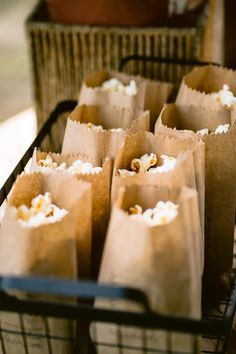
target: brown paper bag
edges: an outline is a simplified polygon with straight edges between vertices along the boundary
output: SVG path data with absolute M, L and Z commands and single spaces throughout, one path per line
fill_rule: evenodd
M 105 106 L 103 107 L 82 105 L 75 108 L 68 119 L 62 149 L 62 153 L 77 153 L 91 156 L 97 160 L 101 160 L 108 156 L 114 158 L 126 135 L 132 133 L 142 130 L 147 131 L 149 130 L 149 112 L 132 111 L 128 109 L 120 109 L 113 107 Z M 92 129 L 88 129 L 85 125 L 81 125 L 81 123 L 88 123 L 90 122 L 96 125 L 101 125 L 107 130 L 103 131 L 96 131 Z M 110 129 L 116 129 L 121 128 L 119 131 L 113 131 Z
M 196 247 L 199 237 L 193 225 L 200 224 L 195 222 L 199 217 L 198 211 L 197 192 L 186 187 L 178 188 L 171 188 L 167 186 L 155 186 L 145 185 L 139 186 L 134 184 L 120 189 L 117 200 L 113 208 L 99 276 L 99 281 L 103 283 L 111 283 L 136 288 L 145 292 L 148 296 L 151 308 L 155 312 L 168 315 L 187 316 L 194 318 L 200 318 L 201 312 L 201 277 L 197 263 Z M 154 207 L 158 200 L 171 200 L 179 205 L 178 216 L 168 224 L 151 227 L 130 218 L 126 211 L 131 206 L 138 204 L 145 209 Z M 167 332 L 155 330 L 145 334 L 147 348 L 153 348 L 164 351 L 168 350 Z M 172 351 L 187 353 L 191 352 L 191 336 L 172 333 L 170 338 Z M 96 306 L 117 309 L 136 311 L 141 310 L 139 306 L 126 301 L 104 300 L 97 300 Z M 113 343 L 117 340 L 110 326 L 96 323 L 97 342 Z M 118 328 L 123 331 L 122 344 L 135 347 L 139 338 L 143 338 L 141 329 L 131 328 L 126 333 L 126 327 Z M 111 353 L 119 353 L 119 348 Z M 110 353 L 104 349 L 101 353 Z M 93 337 L 94 328 L 90 331 Z M 125 354 L 130 352 L 124 349 Z M 199 227 L 197 232 L 201 232 Z
M 173 85 L 170 83 L 156 81 L 144 78 L 140 76 L 133 76 L 118 72 L 113 71 L 101 70 L 92 73 L 86 77 L 82 86 L 79 97 L 79 104 L 83 104 L 104 106 L 109 105 L 121 108 L 148 110 L 150 111 L 150 127 L 152 131 L 156 120 L 164 104 L 168 99 L 173 89 Z M 111 79 L 111 78 L 115 78 L 119 80 L 125 85 L 129 84 L 131 80 L 135 81 L 138 87 L 136 95 L 130 96 L 126 94 L 118 92 L 109 92 L 102 90 L 100 86 L 102 85 L 104 81 Z
M 193 153 L 194 149 L 196 149 L 196 154 L 203 157 L 204 151 L 203 144 L 196 142 L 195 147 L 190 145 L 188 150 L 183 151 L 182 148 L 177 139 L 162 135 L 155 136 L 151 133 L 138 133 L 133 135 L 127 136 L 125 141 L 118 153 L 114 163 L 112 183 L 112 193 L 111 195 L 113 203 L 116 200 L 120 187 L 134 184 L 141 185 L 150 185 L 155 186 L 163 184 L 172 187 L 178 187 L 187 186 L 193 189 L 197 189 Z M 176 166 L 173 170 L 166 172 L 157 174 L 143 173 L 139 173 L 133 176 L 121 176 L 117 175 L 117 170 L 124 168 L 130 170 L 131 160 L 145 154 L 155 153 L 160 160 L 160 155 L 165 154 L 170 156 L 177 157 Z M 199 239 L 200 248 L 198 252 L 199 257 L 198 261 L 201 274 L 203 273 L 204 265 L 204 197 L 198 200 L 202 203 L 199 211 L 202 231 L 200 241 Z M 204 195 L 204 179 L 203 182 L 202 194 Z M 198 172 L 201 176 L 204 172 L 204 170 Z
M 48 174 L 52 174 L 52 169 L 50 168 L 39 166 L 37 162 L 41 159 L 45 159 L 47 155 L 51 156 L 53 160 L 57 162 L 58 165 L 64 161 L 68 167 L 76 160 L 80 159 L 80 160 L 92 163 L 93 165 L 102 167 L 102 171 L 97 174 L 77 174 L 76 177 L 81 180 L 91 183 L 92 189 L 92 232 L 93 236 L 92 243 L 92 266 L 93 270 L 92 273 L 95 277 L 98 274 L 99 266 L 109 219 L 110 211 L 110 190 L 111 186 L 112 160 L 107 156 L 103 161 L 93 158 L 93 156 L 88 156 L 77 154 L 73 155 L 65 154 L 48 153 L 35 150 L 32 159 L 31 172 L 38 171 Z M 84 239 L 85 242 L 84 247 L 78 246 L 79 272 L 79 276 L 87 278 L 91 275 L 90 270 L 90 264 L 88 256 L 90 253 L 91 247 L 89 234 Z M 61 173 L 69 174 L 66 171 Z
M 236 95 L 236 71 L 231 70 L 224 68 L 210 65 L 206 66 L 195 68 L 186 75 L 184 76 L 176 99 L 176 104 L 182 104 L 193 105 L 199 107 L 204 107 L 210 110 L 222 110 L 223 107 L 221 103 L 211 97 L 209 93 L 217 92 L 222 89 L 223 85 L 226 84 L 229 86 L 231 91 Z
M 227 286 L 228 280 L 227 274 L 232 265 L 234 230 L 235 200 L 236 196 L 235 190 L 236 170 L 235 162 L 236 156 L 236 137 L 235 110 L 231 111 L 222 109 L 217 111 L 211 111 L 207 109 L 175 104 L 169 104 L 164 108 L 156 124 L 156 132 L 173 137 L 183 137 L 191 139 L 194 135 L 197 139 L 204 141 L 206 148 L 206 177 L 205 181 L 206 185 L 205 206 L 205 280 L 205 290 L 214 293 L 217 287 L 219 294 Z M 211 134 L 203 136 L 195 134 L 195 131 L 204 128 L 210 128 L 213 132 L 218 125 L 230 123 L 231 127 L 227 133 L 217 134 Z
M 179 92 L 175 103 L 182 104 L 189 104 L 200 107 L 204 107 L 210 110 L 222 110 L 222 104 L 213 99 L 209 94 L 213 92 L 216 92 L 222 88 L 224 84 L 228 84 L 235 97 L 236 93 L 236 72 L 230 69 L 209 65 L 211 66 L 200 67 L 202 68 L 196 68 L 189 73 L 183 78 Z M 229 110 L 226 106 L 223 107 L 227 110 Z M 236 108 L 231 108 L 229 109 L 233 110 Z
M 64 176 L 58 172 L 44 177 L 40 172 L 29 175 L 23 175 L 19 176 L 8 198 L 0 235 L 0 273 L 4 275 L 16 275 L 56 277 L 73 279 L 77 279 L 77 259 L 76 248 L 78 233 L 78 220 L 87 216 L 83 211 L 91 208 L 88 203 L 92 201 L 86 197 L 91 193 L 89 184 L 78 180 L 74 177 Z M 44 225 L 34 228 L 25 228 L 20 225 L 12 211 L 12 206 L 17 207 L 24 204 L 29 206 L 32 198 L 46 191 L 50 192 L 54 203 L 61 208 L 65 208 L 69 212 L 62 220 L 55 223 Z M 8 314 L 1 312 L 1 326 L 5 329 L 22 332 L 22 324 L 26 331 L 44 335 L 46 330 L 43 318 L 32 316 L 20 316 L 16 314 Z M 72 333 L 73 322 L 65 320 L 49 319 L 48 324 L 51 335 L 68 338 Z M 20 335 L 9 335 L 4 338 L 7 353 L 25 353 L 25 348 Z M 45 338 L 33 337 L 27 339 L 30 353 L 48 352 L 48 344 Z M 71 346 L 69 341 L 57 340 L 51 340 L 52 353 L 71 353 Z M 21 294 L 19 296 L 33 297 L 33 294 Z M 43 299 L 52 300 L 56 298 L 43 296 Z M 13 293 L 18 297 L 18 293 Z

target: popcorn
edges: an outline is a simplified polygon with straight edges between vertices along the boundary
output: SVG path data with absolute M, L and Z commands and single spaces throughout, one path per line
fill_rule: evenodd
M 214 132 L 211 133 L 209 129 L 208 128 L 202 129 L 197 131 L 196 134 L 199 134 L 203 136 L 205 135 L 212 134 L 220 134 L 225 133 L 229 130 L 230 126 L 229 124 L 223 124 L 225 125 L 220 125 L 216 128 Z
M 196 134 L 202 135 L 202 136 L 210 134 L 209 133 L 209 129 L 207 128 L 206 128 L 196 131 Z
M 89 173 L 93 170 L 93 165 L 90 163 L 86 162 L 85 161 L 82 165 L 80 172 L 80 173 L 84 174 Z
M 52 201 L 51 194 L 47 192 L 46 191 L 45 195 L 41 195 L 41 194 L 34 198 L 31 202 L 32 207 L 35 211 L 37 213 L 41 212 L 44 213 L 48 205 L 52 203 Z
M 102 168 L 100 167 L 93 167 L 93 169 L 91 173 L 93 174 L 97 174 L 101 172 L 102 170 Z
M 45 160 L 40 160 L 38 161 L 38 165 L 42 167 L 46 167 L 53 168 L 58 171 L 66 172 L 73 174 L 73 175 L 78 173 L 85 174 L 97 174 L 101 172 L 103 168 L 99 167 L 95 167 L 90 163 L 79 160 L 74 161 L 72 165 L 67 168 L 66 163 L 64 162 L 59 165 L 55 162 L 52 159 L 49 155 L 47 155 Z
M 88 129 L 92 129 L 98 132 L 103 132 L 107 130 L 101 125 L 95 125 L 91 123 L 82 123 L 82 125 L 85 125 Z M 113 132 L 121 132 L 124 130 L 121 128 L 114 128 L 110 129 L 107 129 Z
M 37 163 L 39 166 L 44 167 L 50 168 L 54 168 L 58 170 L 62 170 L 64 167 L 65 166 L 66 168 L 66 164 L 64 163 L 62 163 L 59 167 L 56 162 L 55 163 L 49 154 L 48 156 L 47 154 L 46 159 L 40 159 Z
M 223 124 L 225 125 L 220 125 L 216 128 L 215 133 L 216 134 L 220 134 L 225 133 L 229 130 L 230 126 L 229 124 Z
M 153 216 L 153 209 L 146 209 L 143 213 L 143 217 L 146 219 L 151 219 Z
M 146 154 L 140 157 L 142 158 L 138 159 L 133 159 L 131 162 L 131 169 L 136 172 L 147 172 L 150 167 L 155 165 L 157 161 L 157 158 L 155 154 L 151 153 L 150 155 Z
M 92 167 L 94 166 L 90 163 L 81 161 L 82 160 L 75 160 L 72 165 L 68 168 L 68 172 L 74 175 L 75 174 L 81 173 L 82 174 L 97 174 L 101 172 L 102 171 L 102 167 Z
M 136 204 L 137 205 L 133 205 L 135 206 L 129 208 L 128 211 L 129 215 L 140 214 L 142 214 L 142 208 L 141 206 Z
M 45 212 L 45 216 L 48 217 L 53 216 L 55 212 L 55 206 L 51 205 L 50 205 L 48 206 L 47 207 Z
M 85 124 L 88 129 L 92 129 L 98 132 L 100 131 L 104 131 L 104 129 L 102 125 L 94 125 L 94 124 L 90 122 L 86 124 L 84 123 L 82 123 L 84 126 Z
M 159 201 L 153 209 L 146 209 L 143 213 L 141 206 L 137 205 L 133 206 L 135 207 L 130 207 L 128 211 L 130 217 L 135 220 L 145 223 L 149 226 L 154 226 L 167 224 L 169 223 L 176 218 L 178 214 L 178 210 L 179 206 L 176 204 L 170 201 L 165 202 L 163 201 Z
M 111 91 L 123 93 L 127 95 L 132 96 L 137 94 L 137 86 L 135 81 L 133 80 L 132 79 L 128 85 L 124 85 L 121 81 L 115 78 L 112 78 L 112 79 L 105 81 L 102 85 L 102 89 L 105 91 Z
M 216 100 L 223 105 L 225 105 L 229 108 L 230 107 L 236 103 L 236 98 L 230 90 L 229 86 L 225 84 L 224 84 L 222 89 L 217 92 L 212 93 L 211 96 L 212 98 Z
M 121 132 L 124 130 L 121 128 L 113 128 L 111 129 L 110 130 L 110 131 L 115 132 Z
M 175 168 L 176 166 L 176 158 L 165 155 L 161 155 L 161 157 L 163 160 L 163 164 L 154 168 L 150 168 L 148 172 L 155 174 L 156 173 L 160 173 L 167 172 Z
M 29 220 L 31 215 L 30 213 L 30 209 L 25 205 L 22 205 L 17 208 L 17 218 L 19 219 L 23 219 L 21 220 L 27 221 Z
M 64 216 L 68 214 L 68 210 L 58 208 L 56 205 L 52 204 L 52 198 L 50 193 L 47 192 L 43 195 L 39 194 L 39 195 L 32 199 L 30 209 L 26 205 L 22 205 L 17 208 L 14 208 L 16 212 L 16 217 L 17 219 L 23 227 L 37 227 L 41 225 L 46 224 L 53 223 L 61 220 Z
M 136 95 L 137 93 L 137 86 L 135 81 L 133 80 L 131 80 L 129 84 L 129 85 L 124 86 L 124 93 L 130 96 Z
M 80 173 L 81 170 L 83 165 L 83 161 L 79 160 L 77 160 L 73 162 L 71 166 L 69 166 L 67 171 L 72 174 Z
M 62 163 L 57 167 L 56 168 L 57 171 L 64 171 L 62 172 L 66 171 L 67 167 L 65 162 Z
M 163 163 L 161 166 L 153 167 L 151 166 L 155 166 L 157 162 L 157 158 L 155 154 L 151 153 L 150 155 L 146 154 L 144 155 L 139 159 L 133 159 L 131 162 L 131 167 L 132 171 L 129 171 L 125 169 L 121 169 L 117 170 L 116 174 L 119 176 L 124 176 L 133 175 L 136 173 L 146 173 L 148 172 L 153 174 L 167 172 L 175 168 L 176 164 L 176 158 L 165 155 L 161 155 L 162 161 L 163 159 Z
M 52 158 L 48 155 L 47 154 L 46 159 L 42 159 L 38 161 L 38 165 L 44 167 L 55 168 L 57 167 L 57 163 L 55 162 L 53 162 Z
M 130 171 L 125 169 L 118 169 L 116 173 L 117 175 L 122 177 L 125 176 L 131 176 L 135 175 L 135 172 L 134 171 Z

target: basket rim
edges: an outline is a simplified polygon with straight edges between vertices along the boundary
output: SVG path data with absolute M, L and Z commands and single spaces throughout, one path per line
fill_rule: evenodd
M 135 26 L 130 27 L 126 26 L 97 25 L 81 24 L 64 24 L 50 21 L 47 15 L 47 11 L 45 2 L 43 0 L 39 0 L 38 2 L 28 15 L 25 21 L 25 25 L 28 30 L 41 29 L 41 30 L 45 29 L 49 30 L 49 29 L 61 31 L 73 31 L 94 32 L 98 31 L 102 32 L 106 32 L 107 35 L 113 32 L 121 32 L 118 34 L 125 34 L 131 30 L 135 30 L 138 34 L 163 33 L 176 34 L 176 30 L 180 34 L 201 34 L 204 28 L 205 20 L 200 20 L 196 27 L 171 27 L 165 26 L 161 27 L 153 26 L 145 26 L 141 27 Z M 44 13 L 42 17 L 42 12 Z

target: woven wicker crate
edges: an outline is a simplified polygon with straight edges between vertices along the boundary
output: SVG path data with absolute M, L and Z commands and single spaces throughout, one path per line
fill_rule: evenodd
M 201 18 L 197 27 L 184 29 L 168 28 L 128 28 L 54 24 L 49 22 L 45 5 L 41 1 L 26 21 L 26 26 L 31 62 L 35 105 L 39 126 L 47 117 L 58 101 L 77 98 L 82 80 L 85 74 L 93 70 L 104 68 L 113 69 L 118 69 L 121 58 L 130 55 L 153 55 L 167 58 L 190 59 L 200 59 L 203 51 L 203 35 L 207 20 L 207 10 Z M 127 73 L 138 73 L 153 78 L 178 83 L 188 68 L 170 65 L 149 63 L 130 63 L 126 68 Z M 209 60 L 213 61 L 214 57 Z

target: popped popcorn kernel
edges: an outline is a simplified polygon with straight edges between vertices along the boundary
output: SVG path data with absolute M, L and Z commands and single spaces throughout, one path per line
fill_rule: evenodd
M 61 163 L 58 167 L 55 168 L 59 171 L 66 171 L 67 167 L 65 162 Z
M 53 159 L 48 155 L 47 154 L 46 159 L 42 159 L 38 161 L 38 165 L 44 167 L 54 168 L 57 167 L 57 163 L 53 161 Z
M 24 205 L 19 206 L 18 208 L 14 208 L 16 211 L 16 217 L 17 219 L 23 227 L 37 227 L 41 225 L 55 222 L 61 220 L 68 212 L 67 210 L 58 208 L 56 205 L 52 204 L 52 198 L 50 193 L 46 192 L 44 195 L 40 194 L 32 199 L 30 208 Z
M 136 158 L 131 161 L 131 170 L 133 171 L 129 171 L 125 169 L 119 169 L 115 172 L 118 176 L 122 176 L 133 175 L 130 173 L 151 173 L 153 174 L 167 172 L 175 168 L 176 166 L 176 158 L 174 157 L 169 156 L 165 155 L 161 155 L 162 161 L 163 159 L 163 163 L 161 166 L 151 167 L 156 165 L 157 161 L 157 156 L 153 153 L 149 154 L 151 155 L 145 154 L 140 158 Z
M 143 217 L 147 218 L 148 219 L 153 217 L 153 209 L 149 208 L 151 209 L 146 209 L 143 213 Z
M 169 156 L 165 155 L 161 155 L 162 161 L 163 159 L 163 164 L 154 168 L 150 168 L 150 170 L 148 172 L 156 174 L 156 173 L 160 173 L 167 172 L 175 168 L 176 166 L 176 158 Z
M 65 162 L 62 162 L 58 167 L 58 164 L 52 160 L 52 159 L 48 154 L 45 160 L 40 160 L 38 161 L 38 165 L 42 167 L 49 167 L 62 172 L 67 172 L 73 175 L 80 173 L 83 174 L 97 174 L 101 172 L 102 171 L 102 167 L 95 167 L 90 163 L 79 160 L 74 161 L 71 166 L 67 167 Z M 47 160 L 46 164 L 43 162 Z M 49 166 L 48 162 L 51 161 Z M 49 157 L 50 159 L 47 158 Z
M 225 105 L 229 108 L 230 107 L 236 103 L 236 98 L 233 94 L 228 85 L 224 84 L 222 89 L 217 92 L 212 93 L 211 96 L 215 100 L 223 105 Z
M 75 160 L 72 165 L 68 168 L 68 172 L 74 175 L 75 174 L 97 174 L 101 172 L 102 171 L 102 167 L 92 167 L 94 166 L 90 163 L 81 161 L 82 160 Z
M 228 131 L 230 127 L 230 126 L 229 124 L 225 124 L 223 125 L 219 125 L 216 129 L 214 133 L 216 134 L 220 134 L 228 132 Z
M 53 216 L 55 212 L 55 207 L 51 205 L 47 207 L 45 212 L 45 216 L 48 217 Z
M 140 171 L 141 169 L 142 163 L 140 159 L 136 158 L 137 159 L 133 159 L 131 162 L 131 168 L 133 171 L 139 173 L 137 172 L 142 172 Z
M 201 135 L 202 136 L 210 134 L 209 133 L 209 129 L 207 128 L 203 128 L 205 129 L 201 129 L 197 131 L 196 130 L 196 134 Z
M 134 206 L 129 208 L 128 213 L 131 218 L 136 220 L 140 222 L 146 223 L 149 226 L 154 226 L 167 224 L 174 220 L 177 217 L 179 205 L 176 204 L 170 201 L 165 202 L 163 201 L 159 201 L 153 209 L 146 209 L 143 213 L 141 206 L 137 205 Z M 134 212 L 130 212 L 130 210 L 134 211 Z
M 128 211 L 129 215 L 138 214 L 142 214 L 142 207 L 139 205 L 137 204 L 132 207 L 129 207 Z
M 102 172 L 102 167 L 93 167 L 93 169 L 91 173 L 93 174 L 97 174 L 101 172 Z
M 202 129 L 196 132 L 196 134 L 201 134 L 202 136 L 210 134 L 220 134 L 228 132 L 229 128 L 230 128 L 230 124 L 222 124 L 224 125 L 219 125 L 215 130 L 214 132 L 210 132 L 210 130 L 208 128 Z
M 85 125 L 88 129 L 92 129 L 98 132 L 100 131 L 104 131 L 104 129 L 102 125 L 96 125 L 90 122 L 89 123 L 85 124 L 87 123 L 82 123 L 82 125 Z
M 51 204 L 52 200 L 51 194 L 47 192 L 43 195 L 40 194 L 31 201 L 31 205 L 36 212 L 44 212 L 46 207 L 49 205 L 47 204 Z
M 93 130 L 97 132 L 103 132 L 107 130 L 101 125 L 96 125 L 90 122 L 88 123 L 81 123 L 81 124 L 86 126 L 88 129 Z M 124 130 L 121 128 L 114 128 L 110 129 L 106 129 L 112 132 L 121 132 Z
M 25 220 L 23 221 L 28 221 L 30 217 L 30 210 L 26 205 L 22 205 L 17 208 L 17 218 L 20 219 Z
M 129 84 L 126 85 L 124 84 L 119 80 L 115 78 L 113 78 L 104 82 L 103 82 L 102 86 L 101 86 L 104 91 L 110 91 L 123 93 L 127 95 L 132 96 L 137 94 L 137 85 L 135 81 L 133 80 L 131 80 Z
M 131 162 L 131 169 L 136 172 L 147 172 L 150 167 L 154 166 L 157 162 L 157 158 L 155 154 L 151 153 L 150 155 L 146 154 L 145 154 L 139 159 L 133 159 Z
M 113 128 L 111 129 L 110 130 L 110 131 L 115 132 L 121 132 L 124 130 L 121 128 Z
M 119 169 L 116 171 L 116 175 L 121 176 L 121 177 L 124 176 L 131 176 L 135 175 L 135 172 L 134 171 L 130 171 L 126 169 Z

